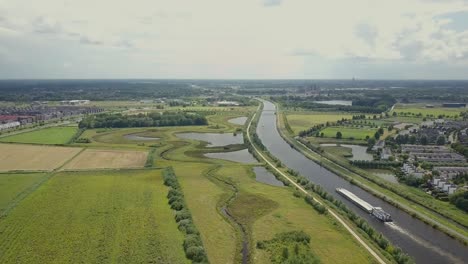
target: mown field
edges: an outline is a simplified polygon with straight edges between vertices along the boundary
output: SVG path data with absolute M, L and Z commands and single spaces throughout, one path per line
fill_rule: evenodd
M 322 130 L 321 129 L 321 133 L 324 133 L 324 137 L 327 137 L 332 138 L 336 137 L 337 132 L 341 132 L 342 134 L 342 138 L 344 139 L 348 139 L 352 138 L 356 139 L 361 140 L 366 138 L 366 136 L 373 137 L 377 129 L 367 128 L 363 128 L 343 127 L 328 127 Z
M 0 263 L 173 263 L 187 263 L 182 247 L 183 238 L 177 227 L 173 218 L 173 213 L 167 203 L 167 189 L 162 182 L 161 172 L 157 170 L 149 171 L 59 173 L 20 203 L 6 218 L 0 220 Z
M 75 134 L 79 128 L 73 127 L 68 126 L 66 127 L 52 127 L 18 134 L 1 138 L 0 137 L 0 142 L 20 143 L 39 144 L 52 144 L 57 145 L 64 144 L 68 143 Z
M 435 107 L 433 108 L 429 108 L 425 107 L 425 104 L 397 104 L 392 112 L 397 112 L 398 114 L 403 113 L 409 113 L 415 115 L 421 114 L 423 116 L 431 115 L 435 117 L 436 119 L 439 115 L 443 115 L 446 117 L 450 117 L 452 118 L 459 115 L 462 111 L 466 111 L 468 109 L 464 108 L 448 108 L 435 105 Z
M 352 114 L 331 112 L 332 113 L 316 112 L 286 112 L 286 117 L 291 128 L 296 135 L 301 131 L 307 130 L 313 126 L 319 124 L 323 124 L 327 122 L 335 122 L 343 118 L 352 119 Z
M 0 171 L 27 170 L 33 171 L 31 170 L 49 171 L 57 168 L 73 157 L 81 151 L 81 148 L 46 146 L 40 146 L 21 144 L 0 144 Z

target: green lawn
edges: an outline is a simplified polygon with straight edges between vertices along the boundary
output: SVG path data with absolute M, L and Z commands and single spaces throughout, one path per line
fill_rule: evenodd
M 437 118 L 440 115 L 444 115 L 447 117 L 454 117 L 459 115 L 462 111 L 466 111 L 468 109 L 466 108 L 446 108 L 439 106 L 435 105 L 435 107 L 433 108 L 427 108 L 426 109 L 425 104 L 397 104 L 394 109 L 393 112 L 402 113 L 409 113 L 417 115 L 419 113 L 423 115 L 423 116 L 432 115 Z
M 289 124 L 296 135 L 301 131 L 307 130 L 313 126 L 318 124 L 322 124 L 328 122 L 335 122 L 344 118 L 349 119 L 353 118 L 351 114 L 334 112 L 330 113 L 322 112 L 287 112 L 286 115 Z
M 20 143 L 43 144 L 64 144 L 68 143 L 75 133 L 77 132 L 78 128 L 76 127 L 72 127 L 66 126 L 68 127 L 54 127 L 37 130 L 29 132 L 22 133 L 6 137 L 0 139 L 0 142 Z
M 321 129 L 321 133 L 324 133 L 324 137 L 327 137 L 332 138 L 336 137 L 337 132 L 341 132 L 342 134 L 342 138 L 345 139 L 351 138 L 351 137 L 355 139 L 364 139 L 367 137 L 365 136 L 373 137 L 377 129 L 373 128 L 374 129 L 368 128 L 361 128 L 341 127 L 328 127 L 322 130 Z
M 43 178 L 44 174 L 40 173 L 35 173 L 21 174 L 0 174 L 0 214 L 13 202 L 18 199 L 21 194 L 28 191 L 28 189 Z
M 0 219 L 0 263 L 189 263 L 184 254 L 182 245 L 183 237 L 174 220 L 174 215 L 167 202 L 167 189 L 163 184 L 160 170 L 142 171 L 133 171 L 123 172 L 99 172 L 59 173 L 20 203 L 6 218 Z

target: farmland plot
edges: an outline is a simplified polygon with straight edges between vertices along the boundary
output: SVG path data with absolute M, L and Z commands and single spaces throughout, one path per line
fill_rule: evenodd
M 0 171 L 27 170 L 36 170 L 49 171 L 57 168 L 63 164 L 68 160 L 81 151 L 81 148 L 54 147 L 50 146 L 19 145 L 15 144 L 0 144 Z
M 167 188 L 163 185 L 160 170 L 133 171 L 129 172 L 62 172 L 56 175 L 20 203 L 6 218 L 0 219 L 0 263 L 187 263 L 182 247 L 183 238 L 176 225 L 172 211 L 167 203 Z
M 116 168 L 130 168 L 143 167 L 146 161 L 147 156 L 147 152 L 139 151 L 115 150 L 109 150 L 87 149 L 82 153 L 75 158 L 64 167 L 64 169 L 72 170 L 83 169 L 93 169 Z

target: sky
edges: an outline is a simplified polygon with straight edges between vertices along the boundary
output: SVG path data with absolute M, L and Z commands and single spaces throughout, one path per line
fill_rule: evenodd
M 0 0 L 0 79 L 23 78 L 57 79 L 78 78 L 153 78 L 264 79 L 408 79 L 468 79 L 468 0 L 202 0 L 124 0 Z

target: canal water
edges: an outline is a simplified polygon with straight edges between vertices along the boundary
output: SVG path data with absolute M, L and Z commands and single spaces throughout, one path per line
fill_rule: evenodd
M 268 148 L 269 152 L 280 160 L 288 167 L 299 172 L 313 182 L 320 185 L 332 195 L 343 202 L 356 213 L 368 221 L 373 228 L 380 232 L 394 244 L 398 246 L 415 259 L 416 263 L 432 263 L 436 264 L 447 263 L 468 263 L 468 248 L 461 243 L 415 218 L 356 186 L 351 184 L 345 180 L 308 159 L 299 152 L 291 148 L 288 143 L 283 140 L 276 128 L 276 106 L 268 101 L 264 101 L 264 107 L 257 128 L 257 133 L 263 144 Z M 344 188 L 352 192 L 362 199 L 374 206 L 379 206 L 392 215 L 394 223 L 385 223 L 381 222 L 365 212 L 352 203 L 347 200 L 334 190 L 339 187 Z

